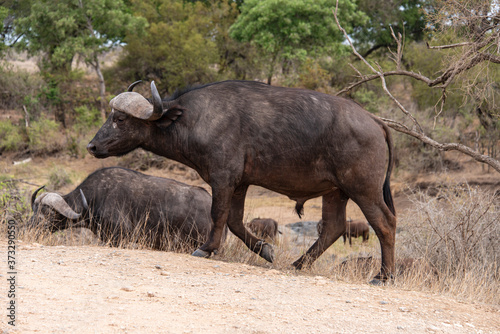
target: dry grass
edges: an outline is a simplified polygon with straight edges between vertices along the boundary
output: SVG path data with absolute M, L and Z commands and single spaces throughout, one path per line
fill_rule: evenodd
M 400 219 L 400 225 L 403 230 L 399 238 L 398 254 L 419 259 L 435 272 L 438 277 L 429 284 L 424 284 L 417 280 L 408 279 L 408 282 L 402 282 L 398 284 L 405 287 L 425 288 L 435 292 L 446 293 L 466 299 L 495 304 L 500 304 L 500 243 L 500 197 L 465 184 L 459 184 L 442 188 L 434 198 L 421 193 L 413 194 L 413 209 Z
M 470 301 L 500 305 L 500 254 L 500 199 L 489 193 L 466 185 L 445 185 L 435 197 L 418 192 L 411 196 L 412 209 L 400 215 L 396 254 L 397 272 L 391 286 L 411 290 L 419 290 L 449 295 Z M 344 245 L 341 238 L 333 245 L 310 267 L 297 273 L 290 265 L 304 253 L 316 238 L 299 235 L 280 224 L 280 230 L 284 233 L 274 242 L 275 262 L 270 264 L 249 250 L 239 239 L 230 233 L 223 247 L 214 258 L 223 261 L 242 263 L 280 270 L 287 274 L 320 275 L 336 280 L 358 283 L 366 283 L 376 274 L 380 266 L 380 246 L 372 230 L 368 243 L 362 243 L 360 238 L 353 240 L 353 246 Z M 130 234 L 122 234 L 120 242 L 116 243 L 111 240 L 103 242 L 88 230 L 75 228 L 52 233 L 40 229 L 24 230 L 23 225 L 31 215 L 29 203 L 30 192 L 22 190 L 20 185 L 12 182 L 0 182 L 1 210 L 0 233 L 4 233 L 7 215 L 13 216 L 20 224 L 18 238 L 26 242 L 35 242 L 46 245 L 78 245 L 95 244 L 137 249 L 152 248 L 154 238 L 144 232 L 144 226 L 139 226 Z M 179 252 L 192 252 L 193 245 L 180 243 L 176 235 L 162 236 L 162 249 Z M 259 204 L 267 206 L 273 204 L 264 199 L 255 198 L 249 201 L 254 210 L 259 209 Z M 250 217 L 257 214 L 251 208 L 246 215 Z M 288 210 L 279 198 L 279 205 Z

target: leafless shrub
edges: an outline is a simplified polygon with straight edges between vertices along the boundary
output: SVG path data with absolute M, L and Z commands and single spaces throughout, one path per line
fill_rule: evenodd
M 412 197 L 414 208 L 400 218 L 400 224 L 403 230 L 398 237 L 399 248 L 398 252 L 399 256 L 416 258 L 428 264 L 437 274 L 439 278 L 433 288 L 439 291 L 445 291 L 466 297 L 499 303 L 500 299 L 497 293 L 492 293 L 500 288 L 500 219 L 500 200 L 497 196 L 466 184 L 458 184 L 447 187 L 442 187 L 434 198 L 422 192 L 415 193 Z

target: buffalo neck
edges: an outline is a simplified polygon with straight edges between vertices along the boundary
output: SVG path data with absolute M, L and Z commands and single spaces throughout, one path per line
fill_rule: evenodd
M 196 164 L 194 164 L 187 153 L 187 146 L 188 138 L 187 134 L 182 127 L 174 122 L 167 127 L 154 127 L 150 130 L 152 131 L 151 136 L 147 136 L 148 140 L 141 145 L 142 148 L 153 153 L 184 164 L 192 168 L 196 169 Z

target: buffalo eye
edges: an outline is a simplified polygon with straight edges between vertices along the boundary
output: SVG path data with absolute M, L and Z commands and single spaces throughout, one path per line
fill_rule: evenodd
M 117 115 L 119 116 L 115 116 L 113 120 L 113 122 L 117 123 L 121 123 L 126 120 L 126 115 Z

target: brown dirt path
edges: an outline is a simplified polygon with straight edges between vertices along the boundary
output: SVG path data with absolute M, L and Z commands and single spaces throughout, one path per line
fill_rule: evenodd
M 404 291 L 389 287 L 374 287 L 367 284 L 358 285 L 335 281 L 320 276 L 316 277 L 243 264 L 195 258 L 189 255 L 155 251 L 122 249 L 91 246 L 45 246 L 19 242 L 16 255 L 18 268 L 17 283 L 17 316 L 15 329 L 7 324 L 5 315 L 0 318 L 1 333 L 409 333 L 500 333 L 500 310 L 491 307 L 464 303 L 445 297 L 418 292 Z M 8 302 L 6 276 L 3 270 L 0 287 L 3 292 L 0 299 L 3 311 Z M 7 250 L 6 239 L 0 241 L 0 249 Z

